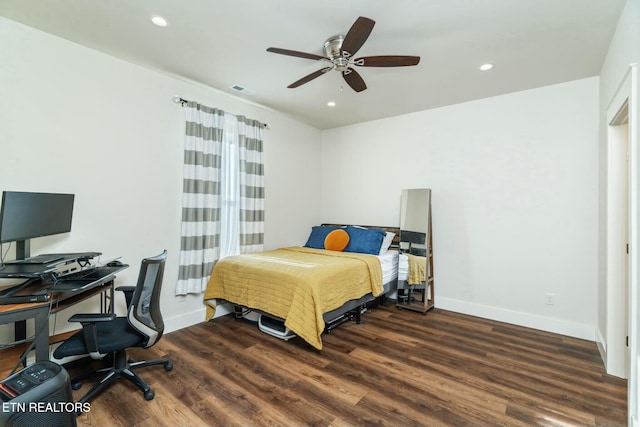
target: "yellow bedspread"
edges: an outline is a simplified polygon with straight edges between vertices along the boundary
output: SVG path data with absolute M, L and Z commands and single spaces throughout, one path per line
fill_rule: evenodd
M 416 285 L 423 284 L 426 279 L 426 257 L 417 256 L 412 254 L 404 254 L 408 257 L 409 265 L 409 270 L 408 285 Z
M 370 255 L 321 250 L 303 247 L 290 247 L 258 253 L 234 256 L 220 260 L 214 268 L 203 299 L 221 298 L 236 304 L 260 310 L 278 317 L 285 319 L 285 325 L 315 348 L 322 349 L 321 335 L 324 329 L 323 313 L 336 309 L 348 301 L 359 298 L 369 293 L 378 296 L 383 290 L 381 265 L 377 257 Z

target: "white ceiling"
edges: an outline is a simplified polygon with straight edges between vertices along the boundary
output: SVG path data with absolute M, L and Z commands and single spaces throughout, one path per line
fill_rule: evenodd
M 418 111 L 598 75 L 625 0 L 267 0 L 0 0 L 0 15 L 128 61 L 198 82 L 289 114 L 304 122 L 323 129 Z M 323 55 L 322 46 L 327 37 L 346 33 L 359 15 L 376 20 L 376 26 L 357 56 L 384 55 L 416 55 L 422 58 L 419 66 L 391 68 L 358 67 L 369 88 L 357 94 L 344 81 L 340 73 L 333 71 L 295 89 L 288 89 L 287 85 L 323 67 L 321 62 L 265 52 L 271 46 Z M 150 24 L 150 16 L 163 15 L 170 23 L 165 29 Z M 229 87 L 237 84 L 253 90 L 253 95 L 240 94 Z M 495 63 L 493 71 L 481 72 L 477 67 L 486 62 Z M 327 101 L 336 101 L 336 107 L 328 108 Z

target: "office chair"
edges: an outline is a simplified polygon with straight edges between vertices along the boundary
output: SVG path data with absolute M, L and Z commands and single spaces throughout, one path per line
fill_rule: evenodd
M 126 350 L 133 347 L 150 348 L 162 337 L 164 325 L 159 306 L 159 301 L 165 262 L 167 255 L 166 249 L 162 254 L 142 260 L 138 280 L 136 286 L 123 286 L 115 289 L 124 293 L 128 309 L 127 317 L 117 317 L 112 313 L 86 314 L 75 314 L 68 321 L 73 322 L 80 322 L 83 328 L 61 344 L 54 352 L 54 357 L 59 359 L 67 356 L 90 355 L 92 359 L 112 359 L 112 366 L 73 378 L 71 382 L 73 390 L 77 390 L 81 387 L 83 379 L 95 376 L 104 375 L 79 402 L 83 403 L 87 402 L 109 385 L 119 378 L 125 378 L 133 382 L 143 392 L 145 400 L 152 400 L 156 393 L 133 371 L 146 366 L 163 365 L 166 371 L 172 371 L 173 365 L 169 360 L 163 359 L 135 362 L 128 357 Z

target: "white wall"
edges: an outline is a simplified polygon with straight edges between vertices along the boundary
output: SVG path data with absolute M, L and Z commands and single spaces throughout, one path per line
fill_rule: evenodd
M 628 73 L 630 63 L 640 63 L 640 0 L 629 0 L 625 6 L 600 73 L 599 128 L 599 261 L 598 290 L 598 340 L 606 352 L 607 330 L 607 302 L 606 233 L 607 225 L 606 208 L 607 196 L 606 192 L 607 184 L 607 136 L 608 124 L 605 119 L 609 106 Z
M 320 131 L 281 114 L 208 88 L 145 69 L 0 17 L 0 190 L 59 192 L 76 193 L 72 233 L 32 240 L 32 254 L 48 252 L 101 251 L 105 258 L 119 256 L 132 267 L 118 276 L 117 284 L 135 283 L 140 259 L 160 252 L 165 248 L 169 251 L 161 305 L 168 331 L 204 320 L 204 308 L 200 296 L 174 297 L 177 276 L 180 230 L 184 117 L 184 110 L 171 99 L 176 95 L 268 123 L 271 129 L 264 132 L 265 180 L 266 191 L 265 248 L 301 244 L 311 226 L 319 221 L 320 200 L 313 190 L 319 188 L 320 166 L 305 159 L 317 159 L 320 154 Z M 57 320 L 57 332 L 67 328 L 66 314 Z M 7 259 L 12 259 L 13 247 Z
M 401 188 L 432 188 L 436 306 L 594 340 L 596 319 L 598 196 L 598 77 L 582 80 L 371 122 L 324 131 L 322 135 L 322 221 L 398 226 Z M 555 294 L 555 306 L 545 305 L 546 293 Z

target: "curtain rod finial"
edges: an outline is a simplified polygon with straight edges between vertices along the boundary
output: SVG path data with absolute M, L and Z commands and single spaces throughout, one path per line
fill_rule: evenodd
M 184 99 L 177 95 L 174 95 L 173 100 L 173 102 L 177 104 L 180 103 L 183 107 L 188 101 L 185 99 Z

